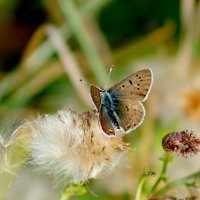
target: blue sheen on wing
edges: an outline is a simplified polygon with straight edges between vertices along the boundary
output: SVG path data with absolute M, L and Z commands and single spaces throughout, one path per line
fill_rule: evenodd
M 103 91 L 101 92 L 102 98 L 102 105 L 106 113 L 110 119 L 113 124 L 119 129 L 120 127 L 114 114 L 115 111 L 117 107 L 117 99 L 115 98 L 105 91 Z

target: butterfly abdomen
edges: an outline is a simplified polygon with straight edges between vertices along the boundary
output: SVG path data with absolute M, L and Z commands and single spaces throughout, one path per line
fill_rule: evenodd
M 109 117 L 114 125 L 118 128 L 116 129 L 120 129 L 119 123 L 118 122 L 115 116 L 113 111 L 112 110 L 108 110 L 107 112 Z

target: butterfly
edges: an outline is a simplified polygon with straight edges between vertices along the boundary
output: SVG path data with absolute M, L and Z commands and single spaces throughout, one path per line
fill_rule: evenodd
M 108 135 L 115 135 L 116 130 L 120 130 L 123 133 L 128 133 L 138 127 L 143 121 L 145 115 L 145 111 L 144 107 L 141 102 L 145 101 L 147 98 L 151 88 L 153 80 L 153 75 L 151 69 L 143 69 L 127 77 L 107 90 L 93 85 L 91 85 L 90 90 L 91 97 L 98 113 L 99 119 L 100 124 L 103 131 Z

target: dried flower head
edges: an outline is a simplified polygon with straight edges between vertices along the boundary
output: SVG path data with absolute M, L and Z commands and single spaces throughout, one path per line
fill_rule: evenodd
M 193 131 L 185 130 L 183 131 L 177 132 L 173 132 L 168 134 L 164 137 L 162 141 L 162 145 L 165 151 L 170 152 L 172 152 L 178 155 L 180 155 L 184 157 L 193 156 L 193 155 L 198 153 L 200 149 L 200 139 L 196 136 L 195 135 Z
M 32 136 L 30 143 L 32 151 L 31 156 L 31 164 L 37 164 L 39 169 L 43 169 L 43 171 L 52 175 L 57 178 L 58 182 L 64 182 L 69 184 L 73 183 L 78 184 L 83 182 L 91 178 L 98 178 L 113 170 L 120 162 L 127 149 L 127 144 L 121 141 L 121 136 L 111 137 L 107 136 L 102 130 L 98 122 L 98 118 L 95 112 L 85 112 L 81 114 L 77 114 L 75 111 L 69 110 L 71 111 L 60 111 L 55 115 L 46 115 L 37 119 L 37 120 L 27 123 L 30 129 Z

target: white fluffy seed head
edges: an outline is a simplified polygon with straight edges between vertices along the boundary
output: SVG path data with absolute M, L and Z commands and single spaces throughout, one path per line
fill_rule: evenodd
M 111 137 L 107 136 L 102 130 L 98 122 L 98 118 L 95 112 L 85 112 L 81 114 L 77 114 L 75 111 L 69 110 L 71 111 L 60 111 L 55 115 L 47 115 L 40 117 L 36 120 L 28 123 L 27 124 L 31 131 L 32 138 L 29 142 L 31 146 L 31 163 L 37 164 L 39 169 L 56 177 L 58 182 L 70 184 L 72 183 L 79 184 L 91 178 L 99 178 L 111 171 L 120 164 L 126 152 L 127 144 L 121 141 L 121 136 Z

